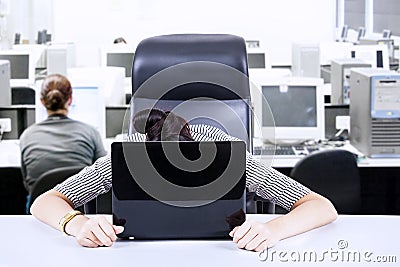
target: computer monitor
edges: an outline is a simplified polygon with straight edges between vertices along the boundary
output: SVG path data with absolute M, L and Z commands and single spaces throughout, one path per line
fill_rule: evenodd
M 105 111 L 104 98 L 102 90 L 97 85 L 83 84 L 78 84 L 76 85 L 72 85 L 73 87 L 72 97 L 73 97 L 72 103 L 69 109 L 68 117 L 69 117 L 75 120 L 81 121 L 93 126 L 98 130 L 103 140 L 106 136 L 105 119 Z M 37 90 L 36 96 L 35 113 L 36 119 L 36 123 L 44 120 L 48 117 L 47 112 L 45 108 L 41 103 L 40 98 L 40 90 Z
M 252 49 L 248 49 L 247 53 L 248 61 L 248 68 L 261 68 L 266 69 L 264 68 L 269 68 L 268 63 L 266 59 L 266 55 L 264 51 L 261 49 L 254 48 Z
M 389 70 L 390 69 L 389 60 L 389 53 L 387 45 L 379 44 L 375 45 L 356 45 L 351 48 L 350 53 L 350 57 L 360 59 L 367 63 L 371 64 L 372 68 L 381 68 Z
M 4 50 L 0 50 L 0 60 L 8 60 L 10 63 L 10 83 L 11 87 L 33 85 L 35 82 L 35 70 L 36 64 L 34 60 L 32 60 L 32 53 L 28 51 Z
M 70 81 L 72 86 L 80 84 L 86 84 L 95 85 L 100 88 L 103 96 L 102 102 L 107 106 L 120 106 L 125 104 L 125 99 L 124 76 L 125 70 L 121 67 L 79 67 L 75 68 L 68 68 L 67 76 Z
M 125 75 L 124 84 L 124 90 L 125 94 L 131 94 L 132 90 L 131 78 L 132 74 L 132 65 L 134 57 L 134 53 L 136 49 L 134 46 L 122 43 L 117 43 L 119 44 L 115 44 L 101 48 L 101 67 L 123 67 L 125 70 L 124 77 Z
M 253 89 L 254 113 L 255 138 L 261 138 L 265 143 L 284 144 L 295 144 L 304 142 L 310 140 L 316 141 L 325 139 L 324 110 L 324 93 L 322 89 L 323 84 L 323 80 L 318 78 L 296 77 L 286 77 L 288 78 L 261 81 L 256 84 L 256 93 Z
M 125 77 L 129 78 L 132 74 L 132 65 L 134 56 L 135 48 L 131 46 L 124 44 L 114 44 L 114 45 L 102 48 L 101 55 L 101 66 L 106 67 L 125 67 Z
M 131 77 L 132 69 L 132 65 L 134 54 L 135 53 L 108 53 L 107 56 L 107 66 L 125 67 L 125 77 Z

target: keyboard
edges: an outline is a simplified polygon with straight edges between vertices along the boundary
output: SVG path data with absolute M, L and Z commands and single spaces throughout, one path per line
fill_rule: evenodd
M 256 155 L 268 155 L 273 156 L 271 155 L 280 156 L 304 156 L 320 150 L 320 146 L 298 145 L 277 145 L 275 146 L 270 146 L 254 147 L 253 154 Z

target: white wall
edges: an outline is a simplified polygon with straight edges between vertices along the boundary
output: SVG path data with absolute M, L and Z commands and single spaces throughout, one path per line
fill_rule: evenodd
M 11 3 L 14 7 L 12 11 L 13 16 L 12 23 L 14 32 L 19 31 L 33 43 L 35 39 L 37 31 L 46 28 L 53 34 L 53 40 L 61 42 L 70 41 L 77 43 L 77 66 L 96 66 L 100 64 L 99 47 L 111 44 L 115 37 L 122 36 L 130 43 L 135 45 L 144 38 L 156 35 L 176 33 L 227 33 L 239 35 L 249 40 L 260 40 L 263 48 L 270 53 L 270 60 L 273 65 L 291 65 L 291 42 L 328 42 L 334 40 L 336 14 L 336 0 L 225 0 L 204 0 L 200 1 L 186 0 L 113 0 L 12 0 Z
M 53 0 L 10 0 L 8 1 L 10 13 L 7 18 L 8 22 L 8 33 L 10 45 L 14 42 L 14 37 L 15 33 L 21 33 L 21 39 L 29 40 L 30 43 L 35 43 L 37 36 L 37 32 L 40 30 L 47 29 L 49 33 L 53 33 Z
M 262 46 L 270 52 L 271 63 L 275 65 L 289 65 L 291 61 L 291 42 L 321 42 L 334 40 L 336 0 L 250 0 L 246 1 L 230 0 L 204 0 L 200 1 L 178 0 L 84 0 L 54 0 L 53 24 L 55 40 L 60 41 L 74 41 L 77 45 L 77 65 L 99 65 L 98 47 L 112 43 L 114 38 L 122 36 L 130 43 L 135 45 L 144 38 L 156 35 L 176 33 L 228 33 L 240 35 L 246 39 L 260 40 Z

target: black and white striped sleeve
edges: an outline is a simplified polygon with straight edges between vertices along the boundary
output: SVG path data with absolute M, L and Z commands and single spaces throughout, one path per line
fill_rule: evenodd
M 75 208 L 84 204 L 95 198 L 99 195 L 103 194 L 109 191 L 111 187 L 112 183 L 111 166 L 111 155 L 107 155 L 96 160 L 94 164 L 90 166 L 86 167 L 77 174 L 70 177 L 62 183 L 58 185 L 53 189 L 65 195 L 73 204 Z
M 98 159 L 93 165 L 86 167 L 77 174 L 70 177 L 62 183 L 53 188 L 55 190 L 65 195 L 73 204 L 75 208 L 86 203 L 100 195 L 109 191 L 112 185 L 111 155 L 109 154 Z M 133 134 L 128 137 L 127 141 L 137 142 L 146 140 L 144 134 Z
M 271 202 L 280 206 L 289 211 L 294 204 L 294 203 L 304 196 L 313 192 L 308 188 L 289 177 L 277 171 L 271 167 L 264 166 L 261 162 L 257 160 L 247 152 L 246 159 L 246 186 L 250 192 L 254 192 L 259 196 L 270 201 Z
M 254 192 L 263 198 L 288 210 L 292 207 L 294 203 L 304 196 L 311 193 L 311 190 L 289 177 L 277 171 L 271 167 L 264 166 L 260 161 L 255 159 L 248 151 L 246 154 L 246 186 L 250 192 Z M 214 140 L 217 141 L 229 141 L 238 140 L 238 139 L 229 135 L 217 128 L 206 125 L 193 125 L 191 128 L 194 139 L 198 141 Z

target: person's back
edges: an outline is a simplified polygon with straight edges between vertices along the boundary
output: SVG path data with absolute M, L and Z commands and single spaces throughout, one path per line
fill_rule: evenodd
M 100 135 L 94 127 L 78 121 L 73 120 L 67 117 L 68 113 L 68 109 L 72 101 L 72 89 L 68 80 L 62 75 L 55 74 L 47 77 L 43 83 L 41 94 L 41 101 L 46 108 L 49 116 L 45 121 L 35 124 L 26 129 L 20 137 L 21 159 L 22 172 L 26 189 L 30 192 L 35 182 L 43 173 L 56 168 L 71 166 L 89 166 L 98 158 L 106 154 L 102 142 Z

